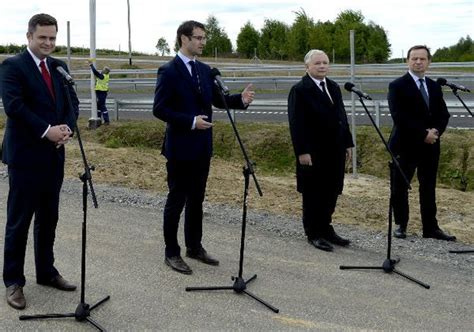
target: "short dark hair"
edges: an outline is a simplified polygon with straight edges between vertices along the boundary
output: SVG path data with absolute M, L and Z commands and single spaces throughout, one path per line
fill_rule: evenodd
M 190 37 L 192 36 L 192 33 L 195 28 L 199 28 L 205 31 L 205 25 L 199 22 L 191 20 L 183 22 L 178 28 L 177 31 L 177 42 L 180 48 L 182 45 L 181 36 L 184 35 Z
M 410 57 L 410 54 L 412 50 L 416 50 L 423 49 L 427 51 L 428 59 L 429 60 L 431 60 L 431 54 L 429 48 L 425 45 L 415 45 L 408 50 L 407 55 L 407 61 Z
M 56 31 L 58 31 L 58 27 L 56 19 L 50 15 L 44 13 L 40 13 L 35 15 L 30 18 L 28 25 L 28 33 L 33 33 L 36 31 L 37 25 L 44 26 L 49 26 L 53 25 L 56 27 Z

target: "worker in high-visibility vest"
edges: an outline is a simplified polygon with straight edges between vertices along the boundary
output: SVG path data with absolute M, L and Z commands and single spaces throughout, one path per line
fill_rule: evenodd
M 95 93 L 96 91 L 97 103 L 98 117 L 104 121 L 104 125 L 109 125 L 110 121 L 108 111 L 106 105 L 106 100 L 109 88 L 109 79 L 110 67 L 105 66 L 101 72 L 98 72 L 93 63 L 90 60 L 89 63 L 90 67 L 96 78 Z

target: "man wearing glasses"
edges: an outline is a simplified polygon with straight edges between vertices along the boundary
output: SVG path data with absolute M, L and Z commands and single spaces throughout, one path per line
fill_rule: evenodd
M 185 210 L 184 225 L 186 256 L 210 265 L 218 265 L 219 261 L 209 255 L 201 244 L 202 236 L 202 223 L 203 213 L 202 208 L 212 152 L 212 104 L 220 109 L 224 107 L 218 87 L 213 83 L 214 77 L 211 76 L 211 67 L 195 59 L 201 54 L 206 44 L 205 25 L 195 21 L 186 21 L 180 25 L 177 31 L 177 42 L 180 48 L 175 58 L 159 68 L 154 100 L 153 113 L 156 117 L 168 123 L 162 151 L 167 160 L 167 178 L 169 191 L 164 211 L 164 219 L 163 230 L 165 242 L 165 263 L 173 269 L 183 274 L 191 274 L 192 270 L 181 257 L 177 236 L 179 220 L 183 207 Z M 253 101 L 254 93 L 249 84 L 241 94 L 227 95 L 225 99 L 229 108 L 236 109 L 244 109 Z

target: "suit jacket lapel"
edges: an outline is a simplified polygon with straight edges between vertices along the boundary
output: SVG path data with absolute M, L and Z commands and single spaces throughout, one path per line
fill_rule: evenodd
M 63 84 L 62 77 L 55 71 L 53 71 L 49 65 L 49 62 L 52 60 L 48 58 L 48 67 L 50 70 L 51 77 L 53 85 L 55 96 L 56 110 L 59 110 L 61 107 L 62 85 Z
M 424 111 L 429 112 L 429 108 L 426 104 L 422 95 L 416 83 L 409 73 L 408 72 L 405 76 L 409 89 L 414 90 L 416 94 L 418 101 L 419 104 L 422 105 Z M 425 79 L 425 84 L 427 84 L 426 81 Z
M 306 74 L 304 77 L 306 87 L 314 91 L 313 94 L 315 93 L 318 99 L 322 101 L 324 103 L 329 107 L 333 106 L 332 105 L 331 101 L 328 96 L 327 93 L 323 92 L 320 87 L 317 86 L 317 85 L 309 75 L 310 74 Z
M 200 93 L 199 92 L 193 81 L 191 76 L 186 66 L 182 60 L 177 56 L 176 55 L 175 60 L 176 66 L 179 72 L 184 79 L 189 85 L 196 93 Z
M 38 67 L 37 67 L 35 62 L 27 50 L 25 50 L 23 54 L 26 60 L 27 66 L 29 67 L 29 71 L 32 72 L 39 85 L 43 89 L 43 93 L 47 94 L 52 104 L 53 103 L 54 105 L 54 100 L 50 93 L 45 81 Z

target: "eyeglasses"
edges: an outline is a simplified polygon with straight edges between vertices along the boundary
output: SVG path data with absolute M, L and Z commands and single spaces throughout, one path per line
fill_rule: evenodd
M 191 36 L 190 37 L 195 39 L 199 41 L 200 42 L 206 42 L 207 40 L 208 39 L 204 36 L 193 36 L 195 35 Z

